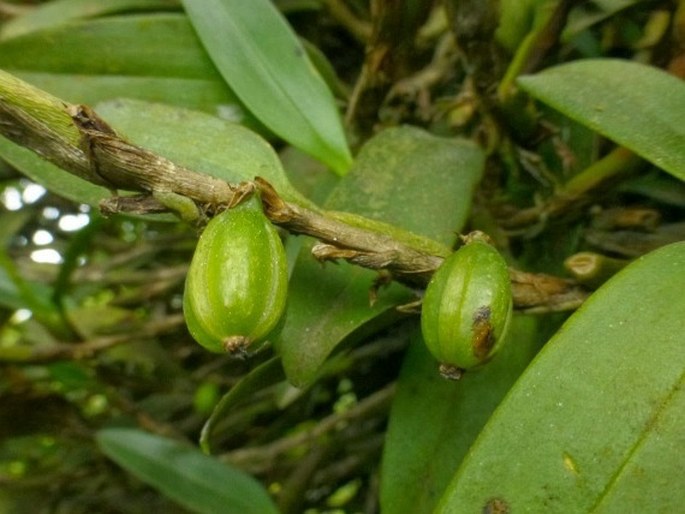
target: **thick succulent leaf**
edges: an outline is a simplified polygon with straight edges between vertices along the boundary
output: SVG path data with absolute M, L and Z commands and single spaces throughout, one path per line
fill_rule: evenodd
M 265 489 L 253 478 L 238 469 L 202 454 L 199 450 L 172 440 L 153 435 L 134 429 L 105 429 L 97 433 L 97 442 L 104 453 L 128 471 L 187 508 L 194 512 L 210 514 L 222 513 L 231 514 L 266 514 L 278 512 Z
M 490 363 L 480 370 L 466 373 L 459 382 L 447 380 L 440 375 L 437 363 L 417 333 L 408 352 L 399 378 L 397 394 L 392 407 L 382 464 L 380 502 L 383 514 L 427 514 L 432 512 L 467 451 L 495 408 L 538 350 L 537 319 L 530 317 L 514 316 L 503 350 Z
M 437 137 L 417 128 L 403 127 L 385 130 L 368 142 L 361 151 L 353 169 L 335 188 L 326 205 L 330 208 L 355 213 L 400 227 L 448 245 L 453 243 L 468 214 L 473 189 L 480 178 L 484 160 L 482 152 L 469 142 Z M 376 276 L 374 272 L 342 263 L 320 266 L 309 254 L 310 245 L 304 245 L 291 276 L 287 315 L 277 343 L 289 381 L 297 386 L 304 386 L 314 380 L 321 365 L 339 343 L 353 335 L 359 338 L 395 319 L 394 307 L 412 297 L 409 291 L 395 284 L 379 291 L 378 300 L 373 306 L 369 306 L 369 291 Z
M 613 59 L 588 59 L 555 66 L 535 75 L 520 77 L 517 84 L 528 93 L 572 118 L 633 151 L 650 162 L 685 181 L 685 126 L 682 119 L 682 114 L 685 107 L 685 83 L 673 76 L 653 67 L 633 62 Z
M 332 93 L 309 59 L 301 43 L 288 24 L 270 0 L 183 0 L 184 5 L 193 25 L 209 54 L 226 81 L 255 116 L 274 132 L 293 145 L 315 156 L 339 174 L 346 173 L 352 162 L 342 125 Z
M 0 42 L 0 67 L 25 80 L 69 102 L 92 104 L 105 100 L 124 97 L 172 104 L 201 110 L 256 126 L 255 120 L 246 115 L 234 93 L 227 87 L 201 45 L 185 15 L 169 13 L 124 16 L 74 22 L 64 25 L 59 25 Z
M 506 512 L 678 512 L 685 501 L 684 489 L 678 485 L 682 471 L 682 450 L 685 439 L 684 406 L 685 348 L 685 297 L 681 291 L 685 280 L 685 243 L 675 243 L 638 259 L 599 289 L 564 325 L 528 368 L 493 415 L 448 488 L 437 512 L 446 513 L 479 512 L 496 506 Z
M 166 9 L 178 7 L 178 2 L 174 0 L 109 0 L 105 2 L 98 0 L 55 0 L 36 7 L 25 14 L 11 19 L 0 28 L 0 39 L 7 39 L 46 28 L 60 25 L 77 19 L 88 18 L 125 12 Z

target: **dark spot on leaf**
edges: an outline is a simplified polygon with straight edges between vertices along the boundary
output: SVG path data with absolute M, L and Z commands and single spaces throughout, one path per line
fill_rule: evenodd
M 497 498 L 493 498 L 488 501 L 483 508 L 482 513 L 485 514 L 509 514 L 510 510 L 509 506 L 504 500 Z

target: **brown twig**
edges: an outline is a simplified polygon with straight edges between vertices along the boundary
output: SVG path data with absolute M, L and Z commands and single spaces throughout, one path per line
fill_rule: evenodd
M 372 28 L 370 23 L 357 17 L 342 0 L 321 0 L 332 16 L 353 35 L 356 39 L 362 43 L 366 43 L 371 36 Z
M 131 342 L 132 338 L 138 339 L 153 337 L 175 330 L 186 323 L 182 314 L 174 314 L 159 320 L 151 321 L 132 334 L 128 333 L 102 337 L 76 344 L 61 343 L 35 347 L 22 345 L 14 347 L 0 348 L 0 362 L 29 363 L 46 363 L 64 360 L 79 360 L 91 358 L 97 354 L 118 345 Z
M 71 119 L 80 137 L 79 149 L 63 135 L 50 127 L 0 97 L 0 133 L 27 147 L 66 170 L 94 183 L 114 189 L 123 189 L 148 193 L 147 195 L 117 201 L 113 209 L 132 209 L 137 212 L 162 211 L 162 206 L 155 200 L 150 200 L 149 193 L 168 192 L 187 197 L 200 204 L 212 206 L 230 205 L 245 193 L 245 184 L 231 184 L 177 165 L 165 158 L 124 140 L 90 109 L 84 106 L 64 106 L 61 114 L 52 112 L 52 116 Z M 266 214 L 271 221 L 293 233 L 309 235 L 325 243 L 315 247 L 315 256 L 322 260 L 344 259 L 355 264 L 372 269 L 389 271 L 395 279 L 413 286 L 424 287 L 449 252 L 435 243 L 410 234 L 399 234 L 395 227 L 379 227 L 377 222 L 363 218 L 353 220 L 342 213 L 316 211 L 282 199 L 270 184 L 256 177 L 255 184 L 260 191 Z M 519 272 L 513 284 L 515 306 L 522 310 L 553 311 L 576 308 L 588 294 L 574 283 L 554 277 Z
M 295 447 L 305 444 L 316 444 L 317 440 L 329 432 L 335 430 L 347 421 L 368 417 L 389 407 L 396 391 L 396 385 L 393 383 L 367 397 L 351 408 L 341 413 L 332 414 L 322 420 L 312 429 L 281 438 L 273 442 L 259 447 L 238 449 L 227 454 L 224 458 L 239 466 L 254 460 L 271 460 Z

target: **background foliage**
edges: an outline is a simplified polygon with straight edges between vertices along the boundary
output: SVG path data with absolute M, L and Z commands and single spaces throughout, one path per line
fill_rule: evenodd
M 454 383 L 442 379 L 418 332 L 418 316 L 396 308 L 420 297 L 421 288 L 395 282 L 378 287 L 379 273 L 345 262 L 320 264 L 311 257 L 312 239 L 282 232 L 291 268 L 287 315 L 266 346 L 246 360 L 208 353 L 189 337 L 182 315 L 183 282 L 200 230 L 169 215 L 103 217 L 97 204 L 113 192 L 70 174 L 0 136 L 0 511 L 13 513 L 272 512 L 408 513 L 453 512 L 678 512 L 685 500 L 682 473 L 683 424 L 685 237 L 685 2 L 646 0 L 410 1 L 362 0 L 53 0 L 52 2 L 0 1 L 0 102 L 13 102 L 39 118 L 61 102 L 86 103 L 127 139 L 192 170 L 233 182 L 265 176 L 284 199 L 349 224 L 368 226 L 439 257 L 458 245 L 458 234 L 479 228 L 492 236 L 514 270 L 535 273 L 531 288 L 544 299 L 533 308 L 519 303 L 505 349 L 490 364 Z M 555 301 L 540 273 L 562 277 L 589 297 L 582 306 Z M 19 78 L 60 99 L 48 102 L 14 79 Z M 79 137 L 66 125 L 59 129 L 66 139 Z

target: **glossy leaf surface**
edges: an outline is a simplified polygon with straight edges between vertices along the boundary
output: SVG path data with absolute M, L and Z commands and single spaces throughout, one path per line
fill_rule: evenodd
M 536 75 L 520 77 L 518 81 L 520 87 L 536 98 L 548 104 L 573 119 L 626 147 L 657 166 L 685 181 L 685 125 L 681 119 L 685 105 L 685 83 L 659 69 L 638 63 L 613 59 L 587 59 L 573 62 L 550 68 Z
M 685 277 L 685 242 L 665 247 L 637 260 L 600 288 L 566 323 L 532 363 L 488 422 L 441 501 L 440 513 L 480 512 L 497 504 L 511 512 L 677 512 L 685 500 L 682 488 L 675 486 L 682 472 L 682 449 L 685 438 L 683 384 L 685 373 L 685 316 L 685 296 L 681 293 Z
M 203 454 L 198 450 L 175 441 L 132 429 L 104 429 L 97 434 L 97 442 L 104 453 L 128 471 L 194 512 L 209 514 L 223 513 L 230 514 L 277 514 L 276 509 L 267 493 L 259 483 L 250 476 L 235 468 Z
M 270 0 L 184 0 L 183 4 L 207 51 L 226 81 L 255 116 L 283 139 L 315 156 L 339 174 L 347 173 L 352 161 L 333 95 L 309 59 L 302 45 L 284 18 Z

